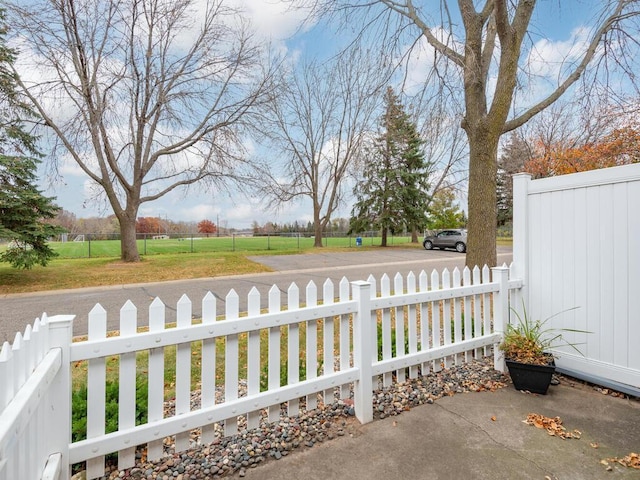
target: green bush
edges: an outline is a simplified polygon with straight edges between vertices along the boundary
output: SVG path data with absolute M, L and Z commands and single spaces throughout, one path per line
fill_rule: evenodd
M 378 358 L 380 362 L 383 358 L 383 348 L 382 344 L 383 340 L 382 335 L 382 324 L 378 321 L 377 328 L 377 336 Z M 392 357 L 396 357 L 396 329 L 392 327 L 391 332 L 391 353 Z M 403 355 L 409 353 L 409 344 L 408 333 L 409 332 L 405 331 L 404 346 L 404 351 Z
M 81 388 L 72 393 L 72 443 L 86 439 L 87 431 L 87 388 L 84 384 Z M 111 433 L 118 430 L 119 390 L 119 383 L 107 380 L 105 391 L 105 433 Z M 139 425 L 147 422 L 148 408 L 148 382 L 145 377 L 139 376 L 136 382 L 136 413 L 135 424 Z
M 462 339 L 465 340 L 465 322 L 464 313 L 461 313 L 461 329 Z M 455 324 L 453 320 L 451 322 L 451 337 L 452 341 L 455 341 Z M 471 337 L 475 336 L 475 320 L 473 316 L 471 319 Z M 481 331 L 480 334 L 484 336 L 484 325 L 481 324 L 480 327 Z

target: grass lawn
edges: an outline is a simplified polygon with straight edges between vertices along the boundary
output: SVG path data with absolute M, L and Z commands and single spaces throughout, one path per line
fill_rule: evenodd
M 171 249 L 171 243 L 160 244 L 167 248 L 167 253 L 161 254 L 157 251 L 152 255 L 144 255 L 140 263 L 124 263 L 114 257 L 82 258 L 56 258 L 46 267 L 37 266 L 29 270 L 18 270 L 5 263 L 0 263 L 0 294 L 19 293 L 98 286 L 129 284 L 183 279 L 212 277 L 252 273 L 269 272 L 269 268 L 248 259 L 247 255 L 275 255 L 309 253 L 324 253 L 328 251 L 345 252 L 379 248 L 375 239 L 364 238 L 362 247 L 348 246 L 349 239 L 328 239 L 329 246 L 315 250 L 312 245 L 297 248 L 297 238 L 284 238 L 272 237 L 272 249 L 233 251 L 212 251 L 189 253 L 181 253 Z M 422 248 L 421 244 L 415 244 L 398 242 L 388 248 Z M 500 238 L 497 245 L 511 245 L 513 240 L 509 238 Z M 120 242 L 110 241 L 102 241 L 112 247 Z M 80 242 L 67 242 L 66 245 L 81 244 Z M 185 242 L 169 241 L 179 245 Z M 154 240 L 157 244 L 167 240 Z
M 270 236 L 244 237 L 240 236 L 216 237 L 192 237 L 188 236 L 159 239 L 147 238 L 137 240 L 138 250 L 142 256 L 165 254 L 188 253 L 286 251 L 306 251 L 313 249 L 314 239 L 310 237 L 291 237 L 272 235 Z M 60 258 L 75 258 L 120 257 L 120 240 L 90 240 L 88 235 L 87 240 L 80 242 L 73 241 L 63 242 L 50 242 L 51 248 L 59 254 Z M 356 246 L 356 239 L 352 237 L 324 237 L 323 246 L 331 248 L 347 248 Z M 393 236 L 388 241 L 393 245 L 410 243 L 410 237 L 403 237 Z M 364 237 L 363 246 L 380 245 L 380 237 Z
M 143 256 L 140 263 L 126 263 L 114 258 L 57 258 L 51 261 L 47 267 L 37 266 L 29 270 L 14 269 L 8 264 L 0 262 L 0 294 L 17 293 L 99 286 L 152 282 L 183 279 L 213 277 L 272 271 L 268 267 L 249 260 L 247 255 L 272 255 L 310 253 L 324 253 L 328 251 L 346 252 L 378 247 L 343 247 L 315 249 L 311 248 L 304 250 L 272 250 L 244 252 L 169 253 L 161 255 Z M 405 249 L 411 244 L 404 244 Z
M 29 270 L 20 270 L 12 268 L 7 264 L 0 264 L 0 294 L 78 288 L 96 286 L 151 282 L 181 279 L 210 277 L 270 271 L 267 267 L 248 260 L 244 254 L 225 252 L 219 253 L 169 254 L 144 257 L 140 263 L 125 263 L 113 258 L 55 259 L 46 267 L 37 266 Z

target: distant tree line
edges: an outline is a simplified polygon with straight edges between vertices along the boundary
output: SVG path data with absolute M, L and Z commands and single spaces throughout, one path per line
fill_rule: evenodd
M 279 233 L 299 233 L 311 236 L 317 231 L 313 222 L 309 221 L 305 223 L 302 221 L 295 221 L 291 223 L 285 223 L 279 224 L 275 222 L 267 222 L 261 225 L 256 221 L 253 221 L 252 230 L 254 236 L 267 235 Z M 349 228 L 349 219 L 341 218 L 335 218 L 323 229 L 323 233 L 330 232 L 346 232 Z
M 213 221 L 206 219 L 199 221 L 175 221 L 169 218 L 157 217 L 138 217 L 136 221 L 136 233 L 152 235 L 200 234 L 211 235 L 229 235 L 237 232 L 241 229 L 216 225 Z M 101 239 L 113 238 L 120 234 L 119 223 L 115 215 L 100 217 L 78 218 L 75 214 L 61 208 L 55 217 L 47 221 L 51 224 L 61 227 L 72 237 L 81 234 L 91 234 L 93 239 Z M 261 225 L 255 220 L 250 229 L 254 236 L 287 233 L 313 234 L 315 230 L 313 222 L 296 221 L 289 223 L 280 223 L 268 221 Z M 349 220 L 345 218 L 335 218 L 327 226 L 323 232 L 346 232 L 349 227 Z
M 94 235 L 94 239 L 105 239 L 120 235 L 120 225 L 115 215 L 100 217 L 78 218 L 74 213 L 61 209 L 53 219 L 48 220 L 51 224 L 63 227 L 68 233 L 70 237 L 81 234 L 89 234 Z M 194 221 L 175 221 L 167 218 L 155 217 L 139 217 L 136 221 L 136 233 L 139 234 L 193 234 L 198 233 L 198 223 Z

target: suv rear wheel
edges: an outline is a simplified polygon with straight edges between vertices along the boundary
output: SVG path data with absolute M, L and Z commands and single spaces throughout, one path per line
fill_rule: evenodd
M 462 242 L 457 242 L 455 246 L 456 251 L 460 253 L 465 253 L 466 251 L 466 245 Z

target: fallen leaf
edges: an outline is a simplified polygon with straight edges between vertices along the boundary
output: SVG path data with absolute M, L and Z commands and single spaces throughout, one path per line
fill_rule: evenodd
M 599 446 L 599 444 L 595 442 L 591 442 L 593 443 L 590 443 L 590 446 L 593 448 L 597 449 Z
M 580 439 L 581 435 L 581 431 L 575 430 L 572 432 L 567 432 L 565 428 L 562 424 L 562 420 L 558 416 L 551 418 L 535 413 L 530 413 L 523 422 L 529 425 L 535 426 L 536 428 L 545 429 L 550 436 L 556 436 L 562 439 Z
M 495 415 L 491 417 L 491 420 L 495 422 L 497 419 Z
M 615 457 L 606 459 L 600 462 L 608 465 L 608 461 L 609 462 L 617 463 L 623 466 L 636 469 L 640 469 L 640 455 L 633 452 L 622 458 Z
M 394 428 L 395 427 L 397 426 L 397 421 L 394 420 L 392 424 Z

